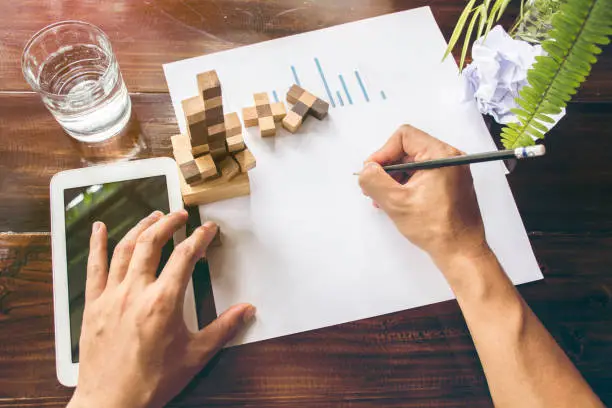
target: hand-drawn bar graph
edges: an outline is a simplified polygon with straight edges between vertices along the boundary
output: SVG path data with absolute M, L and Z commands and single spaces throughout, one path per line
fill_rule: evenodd
M 348 101 L 350 105 L 353 105 L 353 101 L 350 94 L 347 86 L 343 76 L 341 75 L 343 74 L 339 74 L 339 79 L 346 95 Z
M 335 102 L 326 79 L 324 72 L 318 59 L 319 58 L 315 58 L 314 60 L 326 91 L 329 99 L 329 101 L 332 107 L 335 107 Z
M 323 66 L 319 58 L 314 57 L 314 66 L 319 76 L 327 97 L 322 99 L 327 99 L 332 108 L 350 106 L 361 101 L 369 103 L 373 95 L 381 95 L 379 100 L 377 96 L 375 100 L 387 101 L 387 96 L 384 90 L 377 91 L 371 94 L 358 69 L 353 71 L 353 75 L 346 79 L 342 73 L 337 74 L 340 86 L 339 89 L 333 89 L 329 81 Z M 302 87 L 296 66 L 292 65 L 290 67 L 294 83 Z M 275 101 L 279 100 L 276 90 L 272 91 Z M 350 85 L 354 86 L 351 89 Z

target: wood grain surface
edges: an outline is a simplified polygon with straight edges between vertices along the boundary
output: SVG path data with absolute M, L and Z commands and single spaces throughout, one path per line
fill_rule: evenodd
M 458 407 L 490 406 L 486 383 L 468 332 L 457 305 L 452 301 L 227 350 L 213 362 L 175 402 L 179 406 L 242 406 L 250 402 L 257 406 L 362 406 L 417 407 L 421 406 Z M 603 400 L 611 401 L 612 361 L 612 308 L 612 275 L 608 273 L 612 258 L 612 238 L 586 235 L 549 234 L 545 237 L 533 236 L 532 242 L 545 276 L 545 281 L 521 286 L 521 291 L 531 306 Z M 33 405 L 60 406 L 70 397 L 70 391 L 56 385 L 54 369 L 49 235 L 5 234 L 0 236 L 0 266 L 2 273 L 0 280 L 0 356 L 11 356 L 10 363 L 0 359 L 0 407 L 9 406 L 7 396 Z
M 69 19 L 85 20 L 101 27 L 111 37 L 148 149 L 143 154 L 153 156 L 170 154 L 169 136 L 178 131 L 160 64 L 168 62 L 429 4 L 447 40 L 465 2 L 457 0 L 393 0 L 273 1 L 261 0 L 161 1 L 26 0 L 0 2 L 0 407 L 64 407 L 72 392 L 58 384 L 55 374 L 49 221 L 49 178 L 58 171 L 82 165 L 71 142 L 24 81 L 19 64 L 22 48 L 33 33 L 49 23 Z M 223 351 L 170 406 L 193 407 L 492 407 L 481 367 L 457 303 L 452 301 Z M 547 136 L 547 157 L 522 163 L 508 178 L 546 280 L 520 287 L 521 293 L 606 404 L 612 405 L 612 221 L 612 53 L 609 45 L 561 123 Z M 517 10 L 513 3 L 505 21 L 511 21 Z

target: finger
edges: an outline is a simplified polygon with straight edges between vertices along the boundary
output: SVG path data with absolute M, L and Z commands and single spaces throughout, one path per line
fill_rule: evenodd
M 434 152 L 446 149 L 449 145 L 410 125 L 403 125 L 396 131 L 382 148 L 371 156 L 368 161 L 373 161 L 384 165 L 393 162 L 402 160 L 406 156 L 417 161 L 429 156 Z
M 172 238 L 174 233 L 186 224 L 188 217 L 187 211 L 182 210 L 168 214 L 149 227 L 138 236 L 132 257 L 127 271 L 126 280 L 136 281 L 141 279 L 147 282 L 154 282 L 156 273 L 160 260 L 163 246 Z
M 365 162 L 374 162 L 378 163 L 382 165 L 386 165 L 394 163 L 403 159 L 407 155 L 403 148 L 402 139 L 401 135 L 398 130 L 392 135 L 380 149 L 369 157 Z
M 369 197 L 380 207 L 384 209 L 388 206 L 386 204 L 389 200 L 391 195 L 402 190 L 402 185 L 392 178 L 379 164 L 373 162 L 367 164 L 361 172 L 359 179 L 360 186 L 364 194 Z
M 160 219 L 163 213 L 159 211 L 155 211 L 142 220 L 127 233 L 121 240 L 115 248 L 111 262 L 107 286 L 115 286 L 123 281 L 127 272 L 134 250 L 136 242 L 140 234 Z
M 204 364 L 211 358 L 228 342 L 235 337 L 240 330 L 254 318 L 256 311 L 255 307 L 246 303 L 232 306 L 206 327 L 194 334 L 195 347 L 199 352 L 201 363 Z
M 92 227 L 92 233 L 90 239 L 90 247 L 87 265 L 87 272 L 85 294 L 85 298 L 86 302 L 97 299 L 104 290 L 107 282 L 108 263 L 107 242 L 107 232 L 105 224 L 101 222 L 95 222 Z
M 194 268 L 197 261 L 206 256 L 206 250 L 216 235 L 217 227 L 213 222 L 207 222 L 195 230 L 190 237 L 177 246 L 174 250 L 170 258 L 159 277 L 158 282 L 164 289 L 172 292 L 175 296 L 181 305 L 183 301 L 185 291 L 193 273 Z

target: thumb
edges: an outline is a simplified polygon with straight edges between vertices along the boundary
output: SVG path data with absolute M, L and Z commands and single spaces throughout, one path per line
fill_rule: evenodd
M 364 194 L 369 197 L 375 202 L 385 208 L 385 203 L 390 192 L 400 187 L 400 184 L 395 181 L 382 167 L 380 164 L 373 162 L 369 162 L 364 167 L 360 174 L 359 181 L 360 186 Z
M 232 306 L 211 323 L 195 334 L 196 345 L 204 352 L 203 358 L 207 361 L 223 347 L 228 342 L 233 339 L 242 328 L 254 318 L 256 310 L 255 306 L 245 303 Z

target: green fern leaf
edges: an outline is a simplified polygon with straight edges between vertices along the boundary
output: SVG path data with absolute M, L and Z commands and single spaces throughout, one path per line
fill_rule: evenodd
M 538 113 L 534 115 L 535 118 L 543 122 L 552 123 L 554 123 L 554 119 L 550 118 L 549 116 L 539 113 Z
M 601 53 L 600 45 L 607 45 L 610 41 L 609 37 L 612 33 L 612 10 L 609 0 L 567 0 L 552 20 L 553 28 L 550 32 L 550 39 L 541 44 L 548 56 L 538 56 L 534 65 L 527 74 L 529 84 L 520 91 L 516 101 L 519 108 L 511 110 L 519 117 L 519 122 L 507 124 L 502 130 L 501 137 L 505 147 L 510 149 L 534 144 L 532 137 L 543 138 L 548 129 L 543 123 L 555 123 L 548 115 L 558 114 L 575 93 L 581 84 L 589 74 L 592 66 L 597 60 L 596 55 Z

